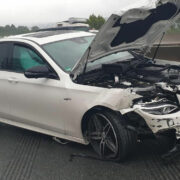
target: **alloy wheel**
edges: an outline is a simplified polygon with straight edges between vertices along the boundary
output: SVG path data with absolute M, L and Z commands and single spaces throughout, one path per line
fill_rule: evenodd
M 118 143 L 116 134 L 113 126 L 108 118 L 104 115 L 100 113 L 95 113 L 91 118 L 88 125 L 88 134 L 89 140 L 92 146 L 97 153 L 104 159 L 111 159 L 116 158 L 119 149 L 118 148 Z

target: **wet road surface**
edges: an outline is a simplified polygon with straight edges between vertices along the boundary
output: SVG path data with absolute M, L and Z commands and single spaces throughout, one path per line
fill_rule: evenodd
M 85 180 L 110 180 L 133 180 L 180 180 L 180 157 L 169 163 L 164 163 L 160 156 L 160 150 L 159 145 L 155 142 L 149 142 L 139 143 L 137 148 L 134 153 L 129 159 L 122 163 L 104 162 L 97 160 L 75 157 L 71 162 L 70 159 L 71 154 L 75 153 L 79 154 L 81 153 L 93 156 L 95 155 L 91 148 L 92 147 L 80 145 L 75 143 L 70 143 L 64 146 L 53 141 L 51 137 L 14 127 L 2 124 L 0 124 L 0 142 L 1 146 L 0 151 L 0 180 Z

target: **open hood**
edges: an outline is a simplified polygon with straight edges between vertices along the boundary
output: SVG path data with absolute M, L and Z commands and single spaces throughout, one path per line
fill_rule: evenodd
M 80 60 L 76 65 L 72 72 L 74 79 L 83 72 L 88 62 L 93 61 L 105 56 L 116 52 L 129 50 L 132 49 L 137 49 L 144 50 L 151 47 L 157 39 L 162 37 L 163 33 L 167 31 L 171 27 L 172 23 L 176 21 L 179 17 L 180 11 L 180 0 L 154 0 L 152 4 L 152 0 L 149 0 L 149 4 L 140 8 L 132 9 L 126 11 L 120 14 L 121 15 L 115 14 L 111 15 L 105 24 L 101 29 L 83 56 Z

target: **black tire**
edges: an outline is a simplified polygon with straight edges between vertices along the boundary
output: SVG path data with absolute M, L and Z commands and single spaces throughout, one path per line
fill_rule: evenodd
M 157 135 L 157 140 L 159 151 L 159 153 L 166 153 L 172 149 L 175 145 L 177 140 L 176 139 L 175 137 L 171 137 L 171 136 L 169 137 L 164 135 L 163 137 L 163 135 L 159 135 L 158 137 Z
M 98 153 L 102 159 L 107 160 L 117 161 L 121 161 L 125 159 L 134 149 L 136 145 L 137 141 L 137 136 L 135 132 L 127 129 L 122 125 L 123 118 L 122 116 L 110 111 L 95 111 L 88 119 L 88 133 L 89 141 L 96 153 Z M 108 132 L 106 127 L 109 125 L 105 125 L 105 121 L 110 124 L 108 128 L 109 130 Z M 99 123 L 98 127 L 96 121 L 100 123 L 101 122 L 103 126 L 101 127 Z M 105 138 L 104 139 L 103 135 L 106 134 Z M 98 147 L 98 142 L 99 144 L 99 150 Z M 97 116 L 98 118 L 100 120 L 97 120 Z M 94 132 L 97 130 L 97 133 Z M 103 144 L 102 146 L 102 142 L 103 140 Z M 103 150 L 102 152 L 102 148 L 103 146 Z M 106 150 L 105 152 L 105 148 L 106 146 Z M 110 151 L 112 151 L 111 155 Z M 102 119 L 104 118 L 105 120 Z

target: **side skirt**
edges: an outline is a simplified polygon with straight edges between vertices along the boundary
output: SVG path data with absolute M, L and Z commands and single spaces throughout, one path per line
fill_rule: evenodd
M 75 142 L 86 145 L 89 144 L 83 139 L 81 139 L 74 137 L 63 134 L 60 134 L 60 133 L 45 129 L 37 127 L 30 125 L 29 125 L 22 123 L 13 121 L 8 119 L 2 118 L 0 118 L 0 122 L 10 125 L 18 127 L 29 130 L 40 133 L 55 137 L 56 137 L 67 140 Z

